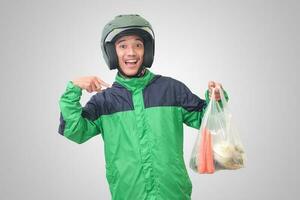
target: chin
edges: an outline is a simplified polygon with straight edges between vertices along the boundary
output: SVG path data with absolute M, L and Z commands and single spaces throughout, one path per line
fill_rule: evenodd
M 126 74 L 128 76 L 132 76 L 136 74 L 138 72 L 139 68 L 140 67 L 134 68 L 128 68 L 125 67 L 121 68 L 125 75 Z
M 134 70 L 123 70 L 123 71 L 127 76 L 131 76 L 136 74 L 138 71 L 138 69 Z

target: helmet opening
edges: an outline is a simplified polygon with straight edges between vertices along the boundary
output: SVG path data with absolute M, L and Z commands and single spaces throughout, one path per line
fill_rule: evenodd
M 142 29 L 135 28 L 133 29 L 127 29 L 123 31 L 118 33 L 114 38 L 112 38 L 110 42 L 105 42 L 104 47 L 109 63 L 110 69 L 115 69 L 119 67 L 118 57 L 116 51 L 115 46 L 115 42 L 120 38 L 124 36 L 132 35 L 136 35 L 142 38 L 144 46 L 144 56 L 142 66 L 150 68 L 153 62 L 154 52 L 154 41 L 151 34 L 149 34 L 149 32 Z

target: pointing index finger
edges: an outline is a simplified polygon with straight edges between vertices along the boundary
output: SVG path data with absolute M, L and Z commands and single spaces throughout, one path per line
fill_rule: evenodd
M 98 77 L 97 76 L 97 80 L 101 83 L 100 84 L 106 87 L 111 87 L 111 85 L 105 82 Z

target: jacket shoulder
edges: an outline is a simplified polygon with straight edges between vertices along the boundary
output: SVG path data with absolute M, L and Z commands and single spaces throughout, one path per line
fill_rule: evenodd
M 113 86 L 95 94 L 91 97 L 91 101 L 96 105 L 98 116 L 103 115 L 107 115 L 115 113 L 124 111 L 133 110 L 133 107 L 131 93 L 127 90 L 121 86 L 118 86 L 120 85 L 114 83 Z
M 174 78 L 167 76 L 157 75 L 154 79 L 153 84 L 158 87 L 164 89 L 173 89 L 175 93 L 176 92 L 184 92 L 188 90 L 189 90 L 186 85 L 182 82 Z
M 184 83 L 174 78 L 166 76 L 158 75 L 144 92 L 145 102 L 145 107 L 166 106 L 179 106 L 189 111 L 201 110 L 206 104 L 204 100 L 203 100 L 193 93 L 190 90 Z

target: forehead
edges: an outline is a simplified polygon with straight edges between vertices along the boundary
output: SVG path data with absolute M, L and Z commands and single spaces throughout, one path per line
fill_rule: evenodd
M 140 36 L 136 35 L 125 35 L 127 36 L 123 36 L 117 39 L 115 43 L 117 44 L 118 43 L 122 42 L 126 41 L 124 42 L 129 41 L 139 41 L 143 42 L 143 40 Z

